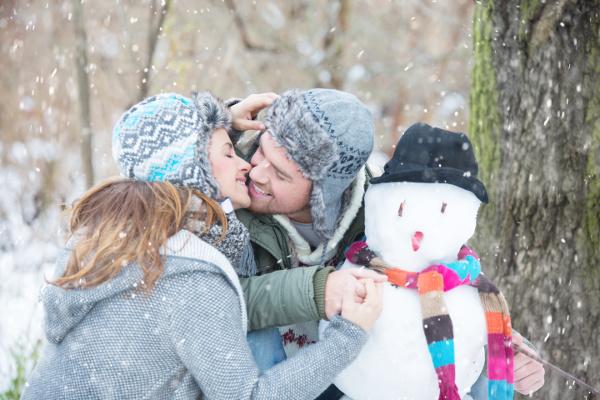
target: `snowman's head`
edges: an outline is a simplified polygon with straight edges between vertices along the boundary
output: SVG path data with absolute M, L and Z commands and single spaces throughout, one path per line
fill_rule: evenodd
M 365 231 L 370 248 L 378 254 L 387 262 L 397 267 L 413 271 L 418 271 L 434 263 L 455 260 L 460 249 L 475 232 L 477 213 L 481 202 L 472 192 L 447 183 L 391 182 L 371 185 L 365 196 Z
M 371 180 L 371 185 L 365 196 L 366 233 L 369 246 L 389 263 L 395 264 L 400 268 L 416 271 L 435 263 L 455 260 L 460 249 L 474 233 L 478 208 L 481 202 L 488 203 L 488 196 L 484 184 L 477 179 L 478 165 L 471 143 L 465 134 L 452 132 L 417 122 L 407 129 L 399 141 L 392 157 L 386 164 L 382 175 Z

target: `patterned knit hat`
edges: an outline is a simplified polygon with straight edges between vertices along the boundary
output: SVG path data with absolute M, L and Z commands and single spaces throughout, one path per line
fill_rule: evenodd
M 297 164 L 304 175 L 311 180 L 313 185 L 310 201 L 313 229 L 324 239 L 329 239 L 333 234 L 342 211 L 342 197 L 366 162 L 373 148 L 373 122 L 371 113 L 354 95 L 336 90 L 328 89 L 312 89 L 307 91 L 291 90 L 282 94 L 269 109 L 264 121 L 268 132 L 286 151 L 289 158 Z
M 113 156 L 123 176 L 134 179 L 153 182 L 158 181 L 167 181 L 182 186 L 195 188 L 212 198 L 219 198 L 218 186 L 213 177 L 208 157 L 208 147 L 210 138 L 215 129 L 223 128 L 229 131 L 231 124 L 231 116 L 226 107 L 208 92 L 194 94 L 193 100 L 174 93 L 156 95 L 148 98 L 130 108 L 118 121 L 113 130 Z

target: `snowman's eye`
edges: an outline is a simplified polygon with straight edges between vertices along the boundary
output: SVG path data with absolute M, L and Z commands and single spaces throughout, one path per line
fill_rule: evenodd
M 441 213 L 444 214 L 447 206 L 447 203 L 443 202 L 442 205 L 441 209 Z
M 398 211 L 398 216 L 401 217 L 402 217 L 405 205 L 405 201 L 403 201 L 400 205 Z

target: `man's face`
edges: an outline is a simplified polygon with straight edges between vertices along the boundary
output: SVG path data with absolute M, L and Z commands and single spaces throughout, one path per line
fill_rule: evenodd
M 284 214 L 294 221 L 306 223 L 311 222 L 311 217 L 309 201 L 312 188 L 312 182 L 302 174 L 298 165 L 289 159 L 284 148 L 279 146 L 269 133 L 265 132 L 261 135 L 259 148 L 251 159 L 252 168 L 249 175 L 250 181 L 248 186 L 251 202 L 249 209 L 254 212 L 265 214 Z

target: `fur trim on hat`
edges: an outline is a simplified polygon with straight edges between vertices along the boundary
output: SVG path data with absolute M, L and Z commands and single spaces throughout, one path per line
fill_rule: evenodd
M 216 129 L 222 128 L 228 131 L 231 129 L 231 113 L 224 103 L 209 92 L 199 92 L 197 93 L 193 93 L 193 97 L 194 103 L 199 113 L 200 118 L 204 122 L 203 127 L 205 131 L 211 133 Z
M 321 238 L 329 239 L 335 230 L 335 226 L 328 227 L 326 221 L 326 213 L 337 212 L 339 210 L 327 210 L 327 208 L 324 200 L 325 196 L 323 184 L 313 181 L 313 186 L 310 197 L 309 203 L 311 211 L 313 229 L 321 236 Z
M 304 176 L 315 182 L 324 178 L 328 170 L 338 159 L 337 145 L 320 125 L 313 114 L 306 108 L 301 92 L 297 90 L 290 90 L 277 99 L 269 109 L 264 121 L 267 131 L 279 145 L 285 148 L 288 157 L 298 165 Z
M 198 125 L 196 155 L 196 161 L 201 167 L 205 173 L 203 174 L 200 170 L 200 175 L 204 175 L 204 179 L 210 188 L 208 196 L 220 198 L 221 196 L 218 186 L 213 174 L 209 159 L 208 149 L 212 135 L 216 129 L 222 128 L 228 131 L 231 129 L 231 115 L 228 109 L 221 100 L 212 95 L 210 92 L 198 92 L 192 94 L 192 98 L 201 123 Z

